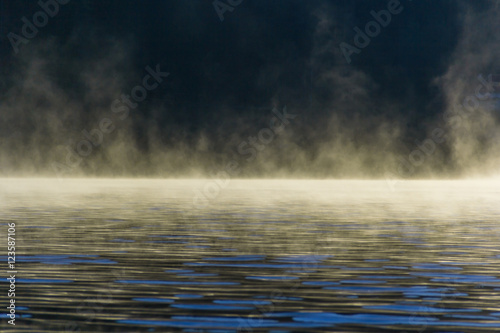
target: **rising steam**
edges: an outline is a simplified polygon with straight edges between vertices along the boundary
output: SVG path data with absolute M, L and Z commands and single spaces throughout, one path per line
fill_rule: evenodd
M 231 97 L 209 106 L 200 104 L 197 111 L 189 114 L 175 102 L 180 98 L 170 89 L 178 80 L 176 68 L 170 63 L 160 63 L 161 69 L 170 73 L 159 89 L 148 92 L 148 97 L 124 117 L 112 109 L 113 102 L 143 82 L 147 66 L 154 67 L 157 63 L 143 63 L 142 68 L 134 65 L 134 54 L 138 52 L 136 37 L 112 37 L 75 30 L 73 37 L 63 43 L 56 38 L 39 37 L 12 59 L 12 71 L 6 74 L 0 105 L 0 171 L 2 176 L 32 176 L 205 177 L 215 175 L 230 163 L 235 163 L 238 177 L 296 177 L 383 178 L 388 174 L 397 178 L 457 176 L 485 176 L 498 174 L 500 157 L 499 108 L 494 99 L 498 91 L 485 86 L 497 69 L 495 61 L 500 55 L 498 8 L 492 0 L 488 8 L 476 8 L 463 2 L 458 12 L 461 31 L 451 57 L 446 58 L 446 70 L 427 83 L 439 92 L 426 103 L 434 116 L 413 127 L 407 125 L 414 115 L 423 112 L 415 102 L 415 88 L 410 84 L 396 96 L 385 91 L 380 78 L 360 65 L 346 63 L 339 44 L 352 37 L 352 29 L 358 22 L 344 14 L 329 1 L 314 1 L 302 8 L 310 21 L 309 51 L 306 57 L 284 56 L 285 61 L 263 67 L 252 83 L 267 90 L 267 105 L 259 107 L 244 105 L 238 110 L 228 103 Z M 294 116 L 279 131 L 272 128 L 271 122 L 283 123 L 276 114 L 285 111 Z M 95 134 L 103 118 L 111 120 L 113 129 L 110 133 L 102 133 L 102 140 Z M 204 79 L 213 80 L 217 75 L 216 64 L 202 64 Z M 84 157 L 78 151 L 79 141 L 98 141 Z M 204 108 L 211 111 L 192 126 L 185 125 L 190 114 L 200 115 Z M 305 74 L 295 85 L 288 82 L 287 75 L 298 68 Z M 87 49 L 75 57 L 75 50 L 83 37 Z M 434 140 L 437 129 L 441 131 L 442 140 Z M 367 48 L 362 56 L 369 58 L 371 50 Z M 245 11 L 242 5 L 234 16 Z

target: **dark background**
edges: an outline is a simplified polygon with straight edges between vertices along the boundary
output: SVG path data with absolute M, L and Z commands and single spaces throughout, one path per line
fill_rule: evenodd
M 387 163 L 396 161 L 395 154 L 406 155 L 415 148 L 415 140 L 425 140 L 432 128 L 441 124 L 440 116 L 448 109 L 447 88 L 435 81 L 450 71 L 450 64 L 456 64 L 456 54 L 468 26 L 463 21 L 467 13 L 477 16 L 486 15 L 496 6 L 495 1 L 400 1 L 404 8 L 360 54 L 352 54 L 352 64 L 347 64 L 338 47 L 342 41 L 353 45 L 354 26 L 363 27 L 371 20 L 370 11 L 386 9 L 388 1 L 316 0 L 245 0 L 221 22 L 210 0 L 135 1 L 131 0 L 73 1 L 60 6 L 58 14 L 15 54 L 7 37 L 9 31 L 20 35 L 23 15 L 30 19 L 40 8 L 35 1 L 3 1 L 0 8 L 0 76 L 1 161 L 4 174 L 53 172 L 52 164 L 65 158 L 64 146 L 80 141 L 82 129 L 92 129 L 109 109 L 112 101 L 142 81 L 146 66 L 159 66 L 171 75 L 122 123 L 74 170 L 90 175 L 179 175 L 211 172 L 233 156 L 239 143 L 268 125 L 273 106 L 281 109 L 286 105 L 290 113 L 299 114 L 285 141 L 272 143 L 267 150 L 292 148 L 286 157 L 265 157 L 273 165 L 252 165 L 243 175 L 261 175 L 281 169 L 277 174 L 343 176 L 354 164 L 361 175 L 371 163 L 369 175 L 377 176 L 387 171 Z M 325 155 L 325 147 L 332 147 L 326 155 L 343 161 L 349 156 L 367 156 L 367 151 L 380 150 L 368 159 L 361 157 L 351 164 L 332 160 L 315 163 Z M 164 168 L 157 165 L 159 152 L 179 161 Z M 442 146 L 438 161 L 425 168 L 432 169 L 450 155 L 450 147 Z M 463 79 L 474 85 L 477 73 L 463 72 Z M 380 132 L 391 132 L 389 136 L 380 139 Z M 372 157 L 391 154 L 391 158 Z M 118 142 L 127 144 L 118 150 Z

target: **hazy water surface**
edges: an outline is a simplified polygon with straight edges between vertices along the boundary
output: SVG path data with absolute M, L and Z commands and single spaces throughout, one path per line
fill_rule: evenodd
M 500 183 L 491 181 L 411 181 L 398 183 L 394 191 L 383 181 L 234 180 L 203 208 L 192 204 L 197 191 L 207 183 L 203 180 L 56 180 L 2 179 L 0 183 L 0 248 L 6 253 L 7 222 L 16 222 L 17 275 L 16 298 L 18 313 L 15 330 L 19 332 L 91 331 L 130 332 L 333 332 L 485 332 L 500 331 Z M 7 281 L 0 281 L 2 309 L 7 302 Z M 6 267 L 7 256 L 0 256 L 2 267 Z M 2 313 L 2 330 L 8 326 Z

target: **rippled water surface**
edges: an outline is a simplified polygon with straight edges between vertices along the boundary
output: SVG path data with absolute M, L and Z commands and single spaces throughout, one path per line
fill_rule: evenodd
M 16 222 L 16 302 L 18 315 L 15 330 L 21 332 L 296 332 L 500 332 L 500 183 L 487 181 L 409 181 L 396 184 L 394 190 L 384 181 L 233 180 L 207 203 L 197 190 L 205 187 L 215 193 L 215 183 L 197 180 L 54 180 L 0 179 L 0 238 L 2 276 L 6 275 L 7 222 Z M 2 309 L 7 303 L 7 281 L 0 281 Z M 2 330 L 9 328 L 2 313 Z

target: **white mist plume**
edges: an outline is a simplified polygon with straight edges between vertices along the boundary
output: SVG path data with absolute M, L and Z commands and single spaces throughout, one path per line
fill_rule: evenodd
M 462 175 L 473 176 L 483 176 L 496 174 L 500 173 L 500 117 L 499 110 L 492 107 L 494 103 L 491 90 L 483 84 L 492 76 L 499 73 L 498 61 L 500 54 L 500 41 L 498 37 L 500 8 L 495 5 L 496 1 L 490 1 L 490 7 L 486 10 L 473 10 L 466 1 L 463 2 L 462 33 L 456 48 L 451 62 L 445 75 L 436 81 L 442 88 L 446 98 L 447 106 L 444 117 L 448 131 L 451 149 L 451 159 L 449 163 L 455 165 Z

